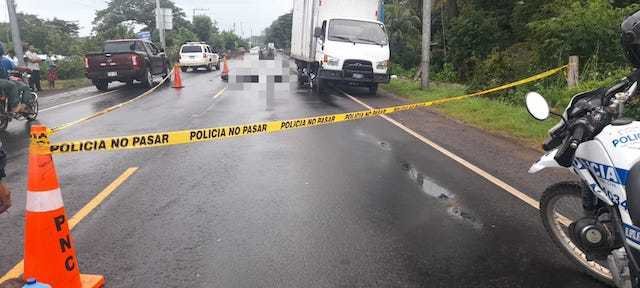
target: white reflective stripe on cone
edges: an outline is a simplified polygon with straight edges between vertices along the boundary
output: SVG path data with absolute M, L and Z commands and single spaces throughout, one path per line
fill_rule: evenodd
M 63 202 L 61 192 L 60 188 L 48 191 L 37 192 L 27 191 L 26 211 L 31 212 L 47 212 L 56 210 L 63 207 Z

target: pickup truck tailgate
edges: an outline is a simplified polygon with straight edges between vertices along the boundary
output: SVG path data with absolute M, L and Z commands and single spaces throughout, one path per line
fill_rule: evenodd
M 87 55 L 87 59 L 89 68 L 88 70 L 94 72 L 129 71 L 134 69 L 133 61 L 132 57 L 136 57 L 138 62 L 140 61 L 139 56 L 134 53 L 105 53 L 101 54 L 95 54 Z

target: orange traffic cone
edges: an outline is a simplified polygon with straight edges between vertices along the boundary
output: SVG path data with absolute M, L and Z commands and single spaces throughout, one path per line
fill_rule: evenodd
M 29 150 L 27 196 L 25 213 L 24 256 L 24 279 L 34 278 L 53 287 L 78 288 L 96 288 L 104 286 L 104 277 L 97 275 L 81 275 L 79 269 L 73 241 L 69 230 L 67 218 L 51 153 L 49 151 L 48 129 L 41 125 L 33 125 L 31 129 L 31 142 Z
M 179 65 L 175 63 L 174 67 L 173 72 L 174 70 L 173 86 L 171 87 L 176 88 L 182 88 L 185 86 L 182 84 L 181 75 L 181 69 Z
M 227 57 L 226 55 L 224 56 L 223 69 L 221 73 L 221 79 L 224 81 L 228 81 L 229 77 L 229 72 L 230 70 L 228 64 Z

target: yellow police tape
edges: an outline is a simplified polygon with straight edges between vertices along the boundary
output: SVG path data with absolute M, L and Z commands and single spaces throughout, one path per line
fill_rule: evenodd
M 81 152 L 106 151 L 160 147 L 226 139 L 252 135 L 272 133 L 301 128 L 311 127 L 356 120 L 382 115 L 417 109 L 421 107 L 426 107 L 488 94 L 533 82 L 552 76 L 566 68 L 566 65 L 528 78 L 487 90 L 471 94 L 438 100 L 369 110 L 288 120 L 283 120 L 242 125 L 155 133 L 74 141 L 49 144 L 49 151 L 53 154 L 60 154 Z M 40 145 L 48 145 L 44 143 Z
M 142 94 L 135 97 L 125 102 L 112 106 L 88 116 L 65 124 L 59 126 L 52 129 L 51 130 L 52 133 L 58 132 L 76 125 L 98 117 L 123 107 L 151 94 L 161 86 L 165 84 L 166 82 L 172 75 L 174 70 L 171 70 L 166 77 L 165 77 L 155 86 L 148 90 Z

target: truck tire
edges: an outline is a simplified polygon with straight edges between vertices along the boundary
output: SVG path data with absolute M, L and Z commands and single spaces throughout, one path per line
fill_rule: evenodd
M 108 91 L 109 82 L 106 80 L 96 80 L 98 81 L 94 81 L 94 84 L 97 89 L 104 92 Z
M 186 73 L 188 68 L 183 66 L 183 67 L 180 68 L 183 73 Z
M 208 72 L 214 71 L 213 70 L 213 65 L 211 62 L 206 68 Z
M 153 80 L 153 74 L 152 76 L 151 71 L 148 66 L 145 70 L 144 69 L 142 83 L 145 88 L 152 88 L 154 83 Z
M 218 61 L 218 65 L 217 63 L 215 67 L 218 72 L 220 69 L 220 64 Z
M 377 95 L 378 89 L 378 84 L 374 84 L 370 86 L 369 87 L 369 94 L 373 96 Z
M 325 96 L 326 92 L 326 80 L 325 80 L 317 78 L 313 81 L 313 91 L 316 95 L 321 96 Z

